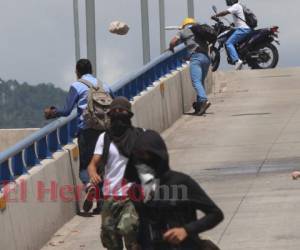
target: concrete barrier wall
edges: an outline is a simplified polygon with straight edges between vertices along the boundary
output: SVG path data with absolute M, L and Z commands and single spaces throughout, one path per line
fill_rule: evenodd
M 77 177 L 73 178 L 74 175 L 78 177 L 78 172 L 79 166 L 77 145 L 74 144 L 66 146 L 64 151 L 53 154 L 55 158 L 42 161 L 41 165 L 35 167 L 30 170 L 28 174 L 18 178 L 16 182 L 5 187 L 0 197 L 7 197 L 6 208 L 0 211 L 0 249 L 20 250 L 27 249 L 40 249 L 50 238 L 53 234 L 76 214 L 76 202 L 74 188 L 80 182 Z M 66 149 L 71 150 L 70 153 Z
M 30 135 L 32 133 L 39 129 L 35 128 L 30 128 L 28 129 L 0 129 L 0 152 L 15 144 L 19 141 Z
M 50 159 L 42 161 L 40 166 L 36 166 L 30 170 L 28 175 L 21 176 L 15 184 L 9 185 L 12 189 L 9 197 L 12 199 L 16 198 L 20 201 L 7 201 L 7 207 L 0 214 L 0 249 L 21 250 L 25 249 L 32 250 L 40 249 L 61 226 L 72 218 L 76 213 L 76 201 L 74 201 L 74 189 L 69 195 L 66 189 L 82 184 L 78 179 L 79 160 L 78 162 L 78 147 L 74 144 L 65 147 L 63 152 L 54 153 L 54 159 Z M 140 127 L 156 130 L 160 132 L 170 127 L 175 121 L 181 117 L 183 113 L 189 111 L 195 99 L 195 93 L 190 78 L 188 65 L 184 65 L 183 67 L 162 78 L 136 98 L 133 100 L 134 124 Z M 52 182 L 52 201 L 50 191 L 45 193 L 45 201 L 40 201 L 37 196 L 42 190 L 41 184 L 48 190 L 50 189 Z M 209 93 L 213 92 L 213 79 L 210 73 L 206 82 L 206 87 Z M 26 198 L 23 202 L 21 199 L 23 180 L 26 184 Z M 70 196 L 70 200 L 64 199 Z M 66 150 L 71 150 L 71 154 Z M 67 197 L 62 197 L 64 193 Z M 17 191 L 14 192 L 15 187 Z
M 159 81 L 155 82 L 153 87 L 150 87 L 139 96 L 134 98 L 133 103 L 133 111 L 135 115 L 133 120 L 135 125 L 141 127 L 155 130 L 161 132 L 168 128 L 185 113 L 190 110 L 195 99 L 196 94 L 191 82 L 188 64 L 183 66 L 183 67 L 160 79 Z M 209 94 L 214 92 L 214 80 L 211 72 L 209 72 L 207 79 L 205 83 L 208 95 Z

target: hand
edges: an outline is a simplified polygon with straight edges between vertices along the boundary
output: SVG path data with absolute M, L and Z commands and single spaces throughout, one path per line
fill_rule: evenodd
M 54 107 L 51 107 L 44 109 L 44 115 L 45 119 L 52 119 L 57 117 L 56 110 Z
M 177 245 L 184 241 L 187 237 L 188 235 L 185 229 L 183 228 L 174 228 L 169 230 L 163 235 L 164 240 L 174 245 Z
M 173 54 L 174 52 L 175 54 L 174 47 L 169 47 L 169 49 Z
M 297 180 L 300 176 L 300 172 L 298 171 L 294 171 L 292 174 L 292 178 L 295 180 Z
M 210 17 L 212 18 L 210 19 L 217 21 L 220 19 L 216 16 L 218 15 L 214 15 Z
M 96 173 L 98 172 L 94 172 L 94 171 L 90 173 L 89 172 L 90 178 L 90 182 L 94 184 L 96 186 L 102 181 L 101 177 Z

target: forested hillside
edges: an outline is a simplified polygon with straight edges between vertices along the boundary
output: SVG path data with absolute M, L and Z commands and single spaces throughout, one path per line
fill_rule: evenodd
M 41 127 L 46 124 L 46 122 L 43 116 L 43 109 L 50 105 L 63 105 L 67 93 L 61 89 L 56 87 L 52 84 L 41 84 L 34 86 L 24 83 L 21 84 L 13 80 L 4 81 L 0 79 L 0 128 L 32 128 Z

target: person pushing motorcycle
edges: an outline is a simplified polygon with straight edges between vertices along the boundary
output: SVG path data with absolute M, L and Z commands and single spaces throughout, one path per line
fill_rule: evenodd
M 221 12 L 216 14 L 217 15 L 212 16 L 212 19 L 225 16 L 231 14 L 232 14 L 234 23 L 235 31 L 227 41 L 226 43 L 226 47 L 228 51 L 230 57 L 232 61 L 235 65 L 235 69 L 237 70 L 241 70 L 243 66 L 243 62 L 239 57 L 239 56 L 235 47 L 235 45 L 244 39 L 251 33 L 251 29 L 247 24 L 245 20 L 246 20 L 246 18 L 243 10 L 243 6 L 241 5 L 239 0 L 226 0 L 226 2 L 227 6 L 231 6 L 226 10 Z

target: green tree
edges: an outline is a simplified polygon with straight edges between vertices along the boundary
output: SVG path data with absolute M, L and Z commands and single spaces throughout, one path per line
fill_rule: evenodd
M 67 93 L 61 89 L 56 87 L 50 83 L 44 83 L 34 86 L 25 83 L 21 84 L 14 80 L 4 81 L 0 79 L 0 128 L 32 128 L 41 127 L 47 124 L 43 115 L 43 109 L 48 106 L 53 105 L 61 106 L 64 104 Z

